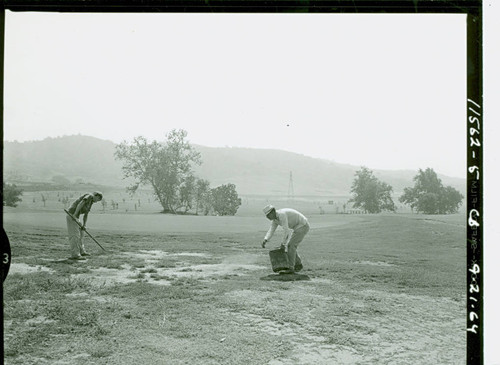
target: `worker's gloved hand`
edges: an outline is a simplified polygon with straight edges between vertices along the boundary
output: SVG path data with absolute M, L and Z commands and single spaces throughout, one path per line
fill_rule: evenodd
M 287 244 L 286 246 L 283 242 L 280 247 L 282 251 L 283 250 L 284 252 L 288 252 L 288 249 Z
M 267 244 L 267 239 L 264 239 L 262 243 L 262 248 L 265 248 L 266 242 Z

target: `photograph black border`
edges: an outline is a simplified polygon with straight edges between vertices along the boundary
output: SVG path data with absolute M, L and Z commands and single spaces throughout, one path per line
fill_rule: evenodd
M 0 115 L 2 127 L 0 131 L 2 155 L 3 162 L 3 127 L 4 95 L 3 84 L 4 74 L 5 10 L 16 12 L 28 12 L 129 13 L 380 13 L 392 13 L 411 14 L 424 13 L 447 14 L 467 14 L 467 113 L 464 121 L 467 125 L 467 135 L 464 141 L 467 145 L 467 161 L 466 234 L 467 256 L 466 268 L 467 276 L 466 324 L 467 338 L 466 364 L 484 364 L 483 354 L 484 302 L 483 250 L 484 246 L 483 237 L 483 121 L 483 21 L 482 17 L 483 5 L 481 0 L 430 1 L 408 0 L 391 1 L 359 0 L 339 0 L 335 1 L 323 0 L 270 0 L 170 0 L 109 0 L 4 0 L 0 23 L 0 47 L 2 55 L 0 62 L 0 77 L 2 81 L 0 109 Z M 2 339 L 4 334 L 2 309 L 0 321 Z M 5 346 L 1 343 L 1 359 L 3 364 Z M 0 292 L 0 299 L 3 304 L 3 286 Z M 3 230 L 3 206 L 0 221 Z M 3 164 L 1 178 L 3 184 Z M 2 260 L 2 274 L 4 268 Z

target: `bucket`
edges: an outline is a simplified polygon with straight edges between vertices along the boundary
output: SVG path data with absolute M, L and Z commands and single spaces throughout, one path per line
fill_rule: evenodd
M 281 248 L 279 248 L 269 251 L 270 260 L 271 260 L 272 269 L 274 272 L 278 272 L 284 270 L 289 270 L 288 256 L 286 252 Z

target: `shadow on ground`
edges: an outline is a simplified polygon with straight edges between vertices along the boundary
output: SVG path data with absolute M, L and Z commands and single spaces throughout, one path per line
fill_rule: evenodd
M 311 280 L 309 276 L 308 275 L 300 274 L 272 274 L 260 278 L 260 280 L 273 281 L 296 281 Z

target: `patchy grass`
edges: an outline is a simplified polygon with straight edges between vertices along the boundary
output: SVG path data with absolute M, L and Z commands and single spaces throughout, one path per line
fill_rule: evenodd
M 259 279 L 272 274 L 267 251 L 260 248 L 260 237 L 249 233 L 173 235 L 98 232 L 109 251 L 105 253 L 87 243 L 93 254 L 85 263 L 65 261 L 68 249 L 64 230 L 11 226 L 6 229 L 11 240 L 14 263 L 43 266 L 52 270 L 10 274 L 4 284 L 5 358 L 8 364 L 46 363 L 103 364 L 167 363 L 172 364 L 266 364 L 270 363 L 311 364 L 372 364 L 376 363 L 455 364 L 465 362 L 465 340 L 464 315 L 466 286 L 465 279 L 465 228 L 460 219 L 404 215 L 341 217 L 351 223 L 327 228 L 314 228 L 299 247 L 308 281 L 267 281 Z M 206 277 L 200 269 L 236 263 L 260 265 L 253 270 L 237 269 Z M 99 272 L 122 273 L 132 277 L 133 281 L 127 283 L 99 280 Z M 171 285 L 156 285 L 163 280 Z
M 153 268 L 149 268 L 141 270 L 141 273 L 157 273 L 157 269 Z

